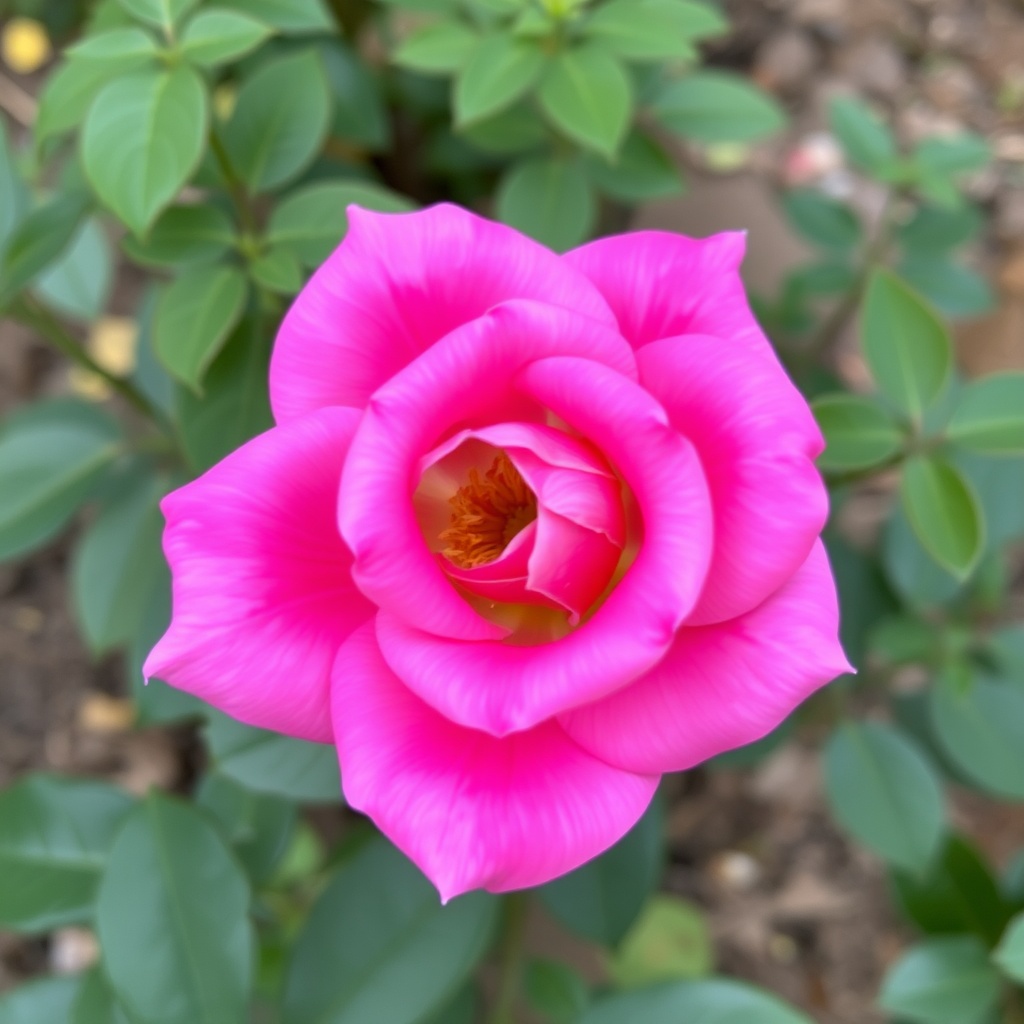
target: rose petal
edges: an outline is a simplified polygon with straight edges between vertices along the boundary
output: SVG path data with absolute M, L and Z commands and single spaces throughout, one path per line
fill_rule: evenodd
M 163 547 L 173 574 L 173 622 L 149 656 L 143 672 L 194 694 L 248 724 L 326 743 L 332 739 L 329 692 L 331 669 L 340 644 L 354 628 L 372 616 L 375 608 L 355 589 L 350 576 L 351 557 L 336 527 L 336 504 L 342 465 L 360 416 L 356 410 L 326 409 L 256 437 L 196 480 L 167 496 L 162 505 L 167 522 Z
M 333 696 L 335 733 L 347 803 L 364 813 L 431 878 L 445 900 L 477 887 L 499 892 L 538 885 L 575 868 L 613 844 L 633 826 L 654 795 L 658 778 L 619 771 L 585 753 L 552 721 L 502 740 L 453 724 L 412 694 L 390 671 L 378 651 L 371 627 L 355 631 L 338 654 Z

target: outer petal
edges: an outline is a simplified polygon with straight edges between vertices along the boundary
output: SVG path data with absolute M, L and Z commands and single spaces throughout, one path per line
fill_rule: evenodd
M 650 344 L 637 353 L 644 385 L 664 405 L 674 426 L 694 443 L 704 466 L 712 496 L 715 529 L 714 552 L 703 594 L 687 624 L 697 625 L 726 620 L 754 608 L 777 590 L 802 565 L 828 518 L 827 492 L 812 459 L 823 449 L 822 437 L 806 402 L 770 353 L 751 352 L 708 336 L 689 336 Z
M 561 716 L 560 723 L 583 747 L 608 762 L 636 772 L 664 772 L 686 769 L 724 751 L 755 741 L 773 729 L 816 689 L 850 668 L 838 641 L 838 608 L 835 587 L 822 542 L 818 541 L 800 571 L 777 593 L 744 617 L 714 626 L 681 629 L 671 651 L 648 675 L 609 697 Z
M 359 588 L 381 608 L 422 629 L 463 640 L 497 639 L 508 632 L 477 614 L 449 582 L 422 538 L 412 501 L 420 458 L 450 432 L 531 403 L 511 385 L 516 372 L 533 361 L 552 355 L 584 355 L 623 380 L 636 376 L 634 352 L 615 330 L 591 318 L 554 306 L 515 300 L 495 307 L 482 317 L 452 332 L 405 368 L 375 393 L 354 439 L 342 478 L 339 515 L 342 533 L 355 556 L 353 574 Z
M 667 424 L 665 412 L 645 390 L 603 365 L 580 358 L 548 358 L 529 364 L 517 378 L 522 389 L 592 441 L 620 471 L 643 515 L 644 537 L 636 560 L 600 607 L 577 630 L 558 640 L 530 648 L 491 641 L 466 644 L 411 627 L 393 614 L 381 614 L 377 621 L 378 640 L 388 665 L 411 689 L 453 721 L 500 736 L 533 727 L 552 715 L 594 700 L 626 685 L 653 666 L 672 645 L 676 631 L 694 606 L 704 580 L 711 549 L 711 514 L 704 476 L 690 444 Z
M 375 610 L 351 583 L 351 557 L 336 528 L 336 504 L 342 465 L 360 416 L 355 410 L 336 409 L 319 412 L 255 438 L 193 482 L 169 495 L 161 505 L 167 521 L 163 547 L 173 574 L 173 618 L 170 628 L 148 657 L 143 672 L 196 695 L 246 723 L 328 743 L 332 737 L 329 691 L 331 670 L 337 650 L 352 629 L 369 618 Z
M 552 252 L 508 227 L 484 219 L 452 205 L 439 205 L 416 213 L 381 214 L 350 206 L 348 233 L 343 243 L 320 267 L 292 305 L 280 329 L 273 354 L 270 377 L 271 404 L 278 423 L 318 408 L 337 405 L 364 407 L 372 393 L 438 339 L 504 301 L 517 298 L 532 299 L 568 308 L 614 326 L 614 319 L 595 287 Z
M 541 884 L 582 864 L 617 841 L 640 817 L 655 792 L 658 777 L 621 772 L 584 752 L 552 721 L 502 740 L 451 723 L 409 692 L 384 663 L 369 626 L 354 632 L 339 653 L 333 693 L 334 721 L 345 795 L 350 805 L 366 814 L 431 878 L 445 900 L 476 887 L 500 892 Z
M 564 255 L 564 261 L 591 279 L 611 306 L 624 336 L 637 348 L 657 340 L 684 334 L 710 334 L 755 351 L 770 347 L 751 312 L 738 270 L 745 251 L 745 233 L 723 233 L 701 240 L 666 232 L 642 231 L 600 239 Z

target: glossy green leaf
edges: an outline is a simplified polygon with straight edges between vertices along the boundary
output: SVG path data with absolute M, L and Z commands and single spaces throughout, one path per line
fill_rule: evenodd
M 250 316 L 243 319 L 207 372 L 203 384 L 203 396 L 198 396 L 189 388 L 179 387 L 175 399 L 176 417 L 186 453 L 195 472 L 204 471 L 252 437 L 273 425 L 267 392 L 270 340 L 255 317 Z
M 118 75 L 118 70 L 101 61 L 68 61 L 61 64 L 48 78 L 39 97 L 39 106 L 33 129 L 37 147 L 47 140 L 80 125 L 83 121 L 95 97 L 105 84 Z M 144 56 L 139 58 L 138 66 L 143 67 L 151 58 Z
M 95 967 L 83 976 L 68 1017 L 67 1024 L 131 1024 L 116 1000 L 109 983 L 104 976 L 101 968 Z
M 287 247 L 307 266 L 318 267 L 340 242 L 348 229 L 347 207 L 351 204 L 381 212 L 401 212 L 413 209 L 412 201 L 384 187 L 358 181 L 338 180 L 319 182 L 302 188 L 288 195 L 272 212 L 267 231 L 267 240 L 271 245 Z
M 620 63 L 605 50 L 595 46 L 568 49 L 553 59 L 542 80 L 538 94 L 542 111 L 559 130 L 577 142 L 610 158 L 615 155 L 626 131 L 632 110 L 632 91 L 629 79 Z
M 246 14 L 236 11 L 211 7 L 201 11 L 189 21 L 182 35 L 180 49 L 185 59 L 204 67 L 211 67 L 229 61 L 238 59 L 255 49 L 272 34 L 272 29 L 264 23 Z
M 354 50 L 344 45 L 340 39 L 333 39 L 319 48 L 329 83 L 333 102 L 332 134 L 374 151 L 388 147 L 391 128 L 380 83 L 374 73 Z
M 30 406 L 9 419 L 0 432 L 0 478 L 5 484 L 0 490 L 0 559 L 13 558 L 43 544 L 57 534 L 89 495 L 120 451 L 120 437 L 116 423 L 93 407 L 74 400 L 55 400 Z
M 186 270 L 163 292 L 155 311 L 154 340 L 156 351 L 164 365 L 176 378 L 194 389 L 199 390 L 205 372 L 240 319 L 246 301 L 247 287 L 244 274 L 235 267 L 222 265 L 215 268 L 197 267 Z
M 397 1024 L 415 1024 L 426 1019 L 458 990 L 487 950 L 497 922 L 498 899 L 484 892 L 472 892 L 442 906 L 435 890 L 418 869 L 387 841 L 378 839 L 366 845 L 338 871 L 316 904 L 296 945 L 285 988 L 283 1024 L 369 1024 L 370 1020 Z M 357 928 L 338 928 L 339 920 L 359 921 Z
M 951 317 L 971 317 L 978 316 L 992 309 L 995 304 L 994 292 L 985 277 L 968 267 L 940 254 L 927 256 L 914 254 L 900 263 L 897 271 L 905 281 L 918 291 L 941 312 Z
M 654 114 L 668 129 L 696 142 L 740 142 L 754 140 L 776 132 L 785 122 L 784 113 L 775 101 L 740 77 L 719 71 L 703 71 L 694 73 L 668 84 L 655 98 L 651 106 Z
M 584 27 L 585 33 L 619 56 L 630 60 L 655 62 L 689 60 L 697 56 L 692 41 L 695 35 L 686 31 L 688 24 L 697 29 L 696 35 L 714 34 L 710 31 L 701 32 L 699 26 L 703 20 L 706 29 L 710 28 L 705 16 L 713 9 L 701 5 L 681 3 L 676 0 L 613 0 L 597 8 Z M 726 23 L 718 15 L 718 23 L 724 28 Z
M 932 256 L 966 243 L 976 237 L 984 227 L 984 218 L 976 208 L 966 203 L 953 209 L 924 206 L 918 207 L 908 221 L 899 227 L 896 234 L 897 240 L 906 249 L 923 255 Z
M 983 137 L 970 133 L 965 133 L 952 137 L 932 137 L 922 140 L 914 149 L 914 161 L 932 173 L 953 176 L 979 170 L 989 162 L 992 156 L 991 148 Z
M 457 21 L 442 21 L 424 27 L 407 37 L 396 49 L 393 58 L 396 63 L 409 69 L 426 73 L 452 74 L 462 69 L 479 43 L 479 36 L 465 24 Z
M 851 162 L 870 172 L 877 173 L 888 170 L 898 157 L 895 142 L 889 129 L 871 111 L 863 102 L 852 98 L 842 97 L 832 101 L 829 110 L 830 125 Z
M 597 1002 L 581 1017 L 580 1024 L 688 1024 L 811 1024 L 811 1020 L 772 995 L 746 984 L 722 978 L 655 986 L 651 988 L 609 996 Z
M 994 960 L 998 967 L 1010 978 L 1020 983 L 1024 983 L 1024 914 L 1019 914 L 1010 924 L 1005 933 L 994 954 Z
M 631 928 L 612 957 L 610 971 L 618 988 L 635 988 L 659 982 L 701 977 L 710 973 L 713 963 L 713 952 L 708 927 L 701 910 L 691 903 L 671 894 L 658 894 L 650 899 L 641 915 Z
M 97 899 L 96 922 L 106 970 L 118 998 L 136 1024 L 222 1024 L 242 1020 L 252 984 L 254 933 L 248 917 L 250 890 L 246 877 L 213 826 L 200 811 L 176 799 L 153 791 L 127 818 L 116 839 Z
M 498 188 L 496 206 L 498 218 L 559 252 L 570 249 L 586 239 L 596 218 L 596 205 L 592 189 L 579 163 L 550 158 L 537 158 L 515 164 L 505 175 Z
M 930 940 L 914 947 L 891 968 L 884 980 L 879 1002 L 882 1008 L 907 1020 L 919 1024 L 984 1024 L 999 998 L 999 975 L 990 963 L 984 946 L 975 937 L 948 937 Z
M 173 200 L 197 166 L 205 143 L 208 118 L 208 104 L 205 86 L 195 70 L 181 65 L 170 71 L 138 72 L 119 78 L 104 87 L 89 110 L 82 133 L 82 156 L 87 177 L 98 195 L 136 234 L 144 235 L 157 215 Z
M 459 134 L 474 146 L 488 153 L 515 154 L 538 149 L 544 145 L 548 137 L 544 123 L 526 103 L 521 103 L 513 107 L 463 128 Z
M 947 685 L 935 685 L 930 692 L 930 714 L 934 731 L 946 754 L 967 777 L 994 794 L 1011 799 L 1024 799 L 1024 689 L 1007 682 L 978 678 L 962 693 Z
M 38 774 L 27 776 L 0 795 L 0 876 L 4 881 L 0 891 L 0 926 L 18 931 L 41 932 L 91 918 L 96 893 L 117 826 L 132 804 L 127 794 L 107 784 Z
M 38 296 L 52 308 L 70 318 L 86 321 L 95 320 L 106 306 L 113 279 L 113 261 L 107 237 L 96 220 L 90 219 L 84 223 L 63 254 L 43 272 L 36 281 L 35 290 Z
M 635 132 L 627 136 L 613 162 L 598 155 L 588 156 L 585 166 L 587 176 L 601 192 L 624 202 L 635 203 L 675 195 L 681 192 L 684 186 L 678 167 L 664 148 L 646 135 Z
M 263 192 L 278 187 L 299 175 L 315 157 L 326 136 L 330 120 L 330 90 L 325 70 L 316 50 L 305 50 L 278 58 L 261 66 L 242 87 L 234 113 L 225 131 L 224 142 L 236 171 L 255 192 Z
M 199 0 L 119 0 L 123 8 L 134 18 L 167 31 L 173 29 L 184 15 L 197 4 Z
M 826 787 L 832 809 L 841 824 L 860 841 L 887 860 L 913 873 L 925 873 L 936 855 L 944 835 L 944 805 L 941 784 L 933 767 L 913 742 L 892 728 L 875 722 L 849 722 L 834 733 L 825 751 L 824 768 Z
M 206 728 L 206 736 L 214 763 L 219 773 L 255 792 L 307 803 L 341 804 L 342 799 L 336 749 L 331 745 L 312 743 L 250 727 L 219 713 L 210 715 Z
M 792 226 L 810 242 L 820 247 L 841 250 L 847 250 L 857 245 L 862 239 L 862 229 L 859 221 L 849 207 L 814 189 L 804 188 L 787 191 L 783 199 L 784 210 Z
M 534 86 L 544 64 L 544 54 L 537 46 L 505 34 L 496 34 L 486 39 L 477 47 L 460 73 L 455 85 L 454 104 L 456 121 L 460 126 L 479 121 L 508 107 Z
M 89 36 L 66 49 L 66 57 L 76 61 L 95 61 L 103 63 L 110 75 L 121 74 L 143 66 L 156 58 L 158 53 L 155 40 L 149 33 L 137 28 L 121 28 Z
M 904 463 L 901 485 L 902 503 L 912 528 L 924 547 L 938 563 L 959 578 L 966 578 L 984 550 L 984 524 L 977 497 L 963 476 L 948 462 L 936 457 L 915 456 Z
M 917 419 L 939 397 L 947 385 L 952 365 L 951 341 L 945 326 L 917 294 L 893 274 L 885 270 L 876 270 L 870 280 L 862 315 L 861 334 L 864 353 L 879 388 L 885 396 L 903 411 Z
M 329 12 L 322 0 L 216 0 L 218 7 L 232 9 L 251 16 L 285 33 L 292 34 L 303 34 L 334 30 L 335 25 Z
M 145 599 L 165 569 L 160 542 L 164 523 L 157 505 L 164 489 L 160 480 L 143 471 L 137 471 L 123 481 L 82 538 L 75 550 L 71 570 L 71 591 L 77 619 L 92 652 L 99 654 L 128 641 L 138 626 L 145 608 Z
M 8 302 L 22 289 L 33 282 L 48 267 L 53 265 L 68 249 L 76 237 L 88 207 L 88 198 L 82 193 L 74 192 L 61 195 L 27 214 L 11 233 L 0 266 L 0 307 Z
M 0 998 L 0 1024 L 62 1024 L 70 1019 L 72 1008 L 79 992 L 81 981 L 76 977 L 50 977 L 30 982 L 3 994 Z
M 826 440 L 827 447 L 817 461 L 823 469 L 844 471 L 868 468 L 887 461 L 899 451 L 904 441 L 903 432 L 885 407 L 869 397 L 843 393 L 823 395 L 812 402 L 814 414 Z
M 983 378 L 967 385 L 959 399 L 948 429 L 948 437 L 958 444 L 977 452 L 990 455 L 1024 455 L 1024 373 L 1002 373 Z
M 565 964 L 549 960 L 532 960 L 527 964 L 524 979 L 524 992 L 529 1003 L 551 1024 L 574 1024 L 589 1003 L 589 993 L 586 983 L 578 974 Z
M 124 251 L 135 261 L 153 266 L 174 267 L 188 263 L 211 262 L 225 255 L 235 239 L 235 232 L 230 218 L 219 207 L 208 204 L 172 206 L 157 219 L 144 242 L 132 236 L 126 236 L 123 242 Z
M 566 926 L 581 936 L 606 946 L 614 946 L 624 938 L 659 883 L 664 863 L 663 835 L 664 820 L 661 802 L 656 799 L 645 814 L 626 836 L 605 853 L 572 872 L 541 887 L 538 892 L 548 909 Z
M 262 883 L 271 876 L 287 849 L 297 818 L 297 806 L 283 798 L 254 792 L 217 772 L 204 777 L 196 793 L 196 802 L 215 817 L 226 839 L 235 850 L 254 884 Z
M 305 280 L 301 263 L 293 251 L 284 247 L 272 247 L 253 260 L 248 269 L 252 280 L 259 286 L 271 292 L 289 296 L 297 294 L 301 289 Z

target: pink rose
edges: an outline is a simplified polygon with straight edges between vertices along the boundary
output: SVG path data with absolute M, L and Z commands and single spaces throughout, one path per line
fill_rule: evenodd
M 836 590 L 819 536 L 827 514 L 826 492 L 812 461 L 824 445 L 808 406 L 784 373 L 749 309 L 737 270 L 745 243 L 740 233 L 699 240 L 653 231 L 605 239 L 560 257 L 514 231 L 451 206 L 385 216 L 351 208 L 349 235 L 293 303 L 277 338 L 269 379 L 277 425 L 165 500 L 165 551 L 174 575 L 174 620 L 144 669 L 247 723 L 338 746 L 345 795 L 424 870 L 446 898 L 477 887 L 501 891 L 539 884 L 577 866 L 616 842 L 642 814 L 663 772 L 680 770 L 767 734 L 810 693 L 849 667 L 838 643 Z

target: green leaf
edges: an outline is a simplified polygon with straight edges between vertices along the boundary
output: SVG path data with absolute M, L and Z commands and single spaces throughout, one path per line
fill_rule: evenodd
M 936 457 L 915 456 L 904 463 L 901 485 L 902 502 L 911 526 L 924 547 L 937 562 L 960 579 L 966 578 L 975 566 L 984 549 L 984 524 L 977 498 L 969 484 L 952 464 Z
M 994 308 L 995 299 L 991 288 L 986 279 L 975 271 L 944 256 L 928 256 L 913 254 L 900 263 L 898 270 L 903 279 L 923 295 L 941 312 L 951 317 L 971 317 L 980 315 Z
M 4 121 L 0 121 L 0 196 L 4 196 L 4 202 L 0 206 L 0 258 L 3 255 L 6 243 L 16 225 L 27 209 L 29 204 L 28 192 L 17 169 L 14 152 L 10 146 Z
M 244 274 L 235 267 L 222 265 L 215 268 L 197 267 L 185 270 L 162 294 L 155 311 L 154 338 L 156 352 L 167 369 L 179 380 L 198 391 L 206 371 L 239 321 L 246 301 L 247 287 Z
M 828 445 L 817 461 L 822 469 L 843 471 L 870 468 L 886 461 L 899 452 L 904 440 L 903 432 L 885 407 L 869 397 L 850 394 L 828 394 L 815 399 L 812 404 L 813 411 Z
M 300 261 L 291 249 L 282 246 L 269 249 L 254 260 L 249 267 L 250 276 L 256 284 L 272 292 L 285 295 L 295 295 L 300 291 L 304 283 L 304 276 Z
M 959 692 L 949 684 L 935 685 L 930 691 L 930 716 L 935 733 L 944 751 L 965 776 L 996 795 L 1011 799 L 1024 799 L 1024 690 L 1009 683 L 980 678 L 975 680 L 966 692 Z
M 841 823 L 860 841 L 887 860 L 913 873 L 921 874 L 928 869 L 942 842 L 945 828 L 942 788 L 934 769 L 917 747 L 904 735 L 887 726 L 872 722 L 855 723 L 849 722 L 834 733 L 825 751 L 824 763 L 825 781 L 832 810 Z
M 0 996 L 0 1024 L 58 1024 L 69 1020 L 73 1005 L 78 995 L 81 983 L 79 977 L 52 977 L 29 982 Z
M 162 482 L 146 472 L 135 471 L 125 479 L 84 535 L 74 552 L 71 573 L 72 596 L 78 622 L 92 653 L 100 654 L 128 641 L 138 627 L 145 608 L 144 600 L 165 569 L 160 543 L 164 523 L 157 504 L 163 492 Z
M 186 453 L 196 473 L 204 471 L 252 437 L 273 425 L 267 392 L 270 340 L 255 317 L 244 317 L 207 372 L 203 384 L 203 396 L 199 397 L 190 389 L 181 386 L 175 395 L 176 418 Z
M 217 819 L 225 839 L 232 845 L 254 884 L 263 883 L 272 876 L 289 845 L 297 818 L 297 806 L 283 798 L 253 792 L 221 774 L 213 773 L 203 778 L 196 795 L 197 804 L 206 809 Z
M 285 988 L 283 1024 L 364 1024 L 375 1020 L 391 1024 L 417 1024 L 446 1003 L 486 953 L 497 921 L 498 899 L 481 891 L 461 896 L 443 907 L 434 889 L 413 864 L 384 839 L 377 839 L 363 847 L 338 871 L 314 907 L 296 945 Z
M 857 273 L 853 266 L 841 256 L 831 257 L 798 267 L 790 274 L 788 280 L 802 295 L 838 295 L 846 292 L 857 285 Z
M 438 1012 L 430 1017 L 426 1024 L 475 1024 L 478 1018 L 478 1000 L 474 985 L 470 982 L 460 991 L 458 995 Z
M 158 52 L 155 41 L 150 34 L 138 28 L 120 28 L 87 37 L 65 50 L 66 56 L 73 61 L 102 63 L 110 77 L 143 67 L 156 59 Z
M 63 194 L 31 212 L 20 221 L 11 234 L 0 267 L 0 307 L 8 302 L 22 289 L 31 283 L 69 248 L 79 229 L 88 207 L 88 199 L 84 194 L 75 192 Z
M 558 251 L 570 249 L 586 239 L 596 218 L 596 205 L 592 190 L 579 163 L 550 158 L 538 158 L 523 161 L 513 166 L 502 178 L 496 197 L 496 208 L 499 219 Z
M 671 131 L 698 142 L 741 142 L 754 140 L 774 133 L 785 124 L 785 116 L 776 102 L 738 76 L 718 71 L 704 71 L 690 74 L 667 85 L 654 99 L 651 108 L 655 116 Z
M 951 342 L 945 326 L 917 294 L 890 272 L 879 269 L 871 277 L 862 315 L 861 334 L 864 353 L 876 382 L 882 393 L 900 409 L 916 419 L 937 400 L 946 387 L 952 366 Z
M 338 136 L 374 151 L 388 148 L 391 128 L 380 85 L 374 74 L 357 53 L 342 44 L 339 39 L 334 39 L 319 48 L 327 76 L 333 101 L 332 133 Z
M 85 118 L 94 98 L 104 85 L 119 73 L 117 69 L 109 67 L 106 63 L 93 61 L 69 61 L 60 65 L 48 78 L 39 97 L 39 107 L 33 127 L 34 136 L 37 148 L 50 138 L 80 125 Z M 149 58 L 141 58 L 138 63 L 139 67 L 145 66 Z
M 618 988 L 635 988 L 658 982 L 700 977 L 709 973 L 713 963 L 713 953 L 707 925 L 699 908 L 675 895 L 660 894 L 652 897 L 640 917 L 631 928 L 614 954 L 610 964 L 610 972 Z
M 975 937 L 947 937 L 930 940 L 914 947 L 891 968 L 884 979 L 880 999 L 881 1008 L 908 1020 L 920 1024 L 984 1024 L 999 998 L 999 973 L 990 965 L 985 947 Z
M 984 218 L 974 205 L 964 204 L 953 209 L 924 206 L 920 206 L 906 223 L 897 230 L 896 238 L 905 249 L 928 256 L 934 256 L 937 252 L 947 250 L 966 243 L 976 237 L 984 227 Z
M 915 147 L 913 157 L 916 163 L 932 174 L 954 176 L 979 170 L 987 165 L 992 155 L 990 146 L 983 137 L 970 133 L 965 133 L 950 138 L 934 137 L 923 140 Z
M 5 484 L 0 490 L 0 559 L 9 559 L 32 550 L 54 537 L 87 498 L 120 451 L 120 437 L 116 423 L 93 407 L 74 400 L 55 400 L 30 406 L 8 420 L 0 435 L 0 478 Z
M 992 551 L 1011 541 L 1024 537 L 1024 457 L 984 456 L 963 448 L 950 450 L 950 460 L 963 475 L 979 501 L 985 524 L 986 549 Z
M 204 67 L 210 67 L 242 57 L 257 47 L 271 35 L 273 30 L 267 25 L 246 14 L 240 12 L 213 7 L 203 10 L 190 20 L 183 33 L 180 45 L 181 54 L 189 61 Z
M 548 960 L 532 960 L 527 964 L 524 980 L 524 992 L 530 1004 L 551 1024 L 574 1024 L 589 1003 L 589 992 L 583 979 L 568 966 L 560 962 Z
M 691 41 L 693 37 L 685 31 L 688 14 L 694 10 L 705 11 L 710 10 L 699 5 L 680 4 L 675 0 L 613 0 L 598 8 L 584 26 L 584 33 L 598 41 L 616 55 L 629 60 L 656 62 L 690 60 L 697 56 Z
M 36 294 L 55 310 L 70 318 L 87 321 L 97 318 L 106 305 L 113 278 L 113 262 L 108 241 L 97 220 L 91 219 L 84 223 L 61 257 L 42 272 L 35 285 Z
M 414 205 L 410 200 L 381 186 L 356 181 L 339 180 L 319 182 L 302 188 L 290 194 L 272 212 L 267 231 L 268 244 L 287 247 L 307 266 L 318 267 L 341 241 L 348 229 L 347 207 L 352 204 L 371 210 L 386 212 L 401 212 L 413 209 Z
M 1010 978 L 1024 984 L 1024 914 L 1019 914 L 1010 924 L 994 953 L 994 961 L 1003 972 Z
M 96 920 L 106 970 L 118 998 L 136 1024 L 221 1024 L 243 1020 L 252 983 L 254 935 L 248 916 L 250 889 L 244 874 L 215 830 L 201 813 L 179 800 L 153 791 L 127 818 L 116 839 L 98 896 Z
M 596 155 L 588 156 L 584 166 L 588 178 L 605 194 L 627 203 L 635 203 L 676 195 L 683 190 L 683 182 L 676 164 L 663 147 L 645 135 L 634 132 L 627 136 L 614 163 Z
M 940 857 L 925 877 L 917 877 L 895 870 L 893 877 L 894 886 L 903 910 L 918 927 L 930 934 L 959 934 L 972 931 L 990 946 L 997 942 L 1010 916 L 1010 909 L 1002 899 L 996 882 L 988 868 L 975 849 L 960 836 L 951 835 Z
M 724 979 L 710 979 L 701 981 L 681 982 L 610 996 L 596 1003 L 580 1020 L 580 1024 L 712 1024 L 811 1024 L 811 1020 L 771 995 L 749 985 Z
M 426 73 L 452 74 L 462 69 L 468 61 L 479 40 L 477 33 L 459 21 L 442 21 L 421 28 L 403 41 L 394 53 L 393 60 L 398 64 L 409 69 Z
M 133 17 L 143 22 L 170 32 L 190 9 L 195 6 L 198 0 L 119 0 L 123 8 Z
M 70 1013 L 67 1024 L 130 1024 L 122 1009 L 116 1002 L 114 994 L 100 967 L 94 967 L 83 976 Z
M 790 190 L 784 195 L 783 204 L 786 215 L 796 230 L 812 243 L 820 247 L 844 251 L 852 248 L 861 242 L 863 232 L 859 221 L 849 207 L 814 189 L 804 188 Z
M 581 936 L 606 946 L 614 946 L 626 935 L 659 882 L 663 867 L 663 808 L 657 799 L 629 833 L 608 851 L 574 871 L 541 887 L 538 893 L 550 911 L 566 926 Z
M 191 68 L 181 66 L 169 71 L 139 72 L 119 78 L 104 87 L 89 110 L 82 133 L 82 157 L 87 177 L 100 198 L 138 235 L 144 235 L 157 215 L 173 200 L 197 166 L 205 144 L 208 119 L 208 103 L 205 87 L 199 75 Z
M 829 109 L 829 120 L 833 131 L 851 162 L 867 171 L 877 174 L 889 171 L 898 158 L 895 142 L 889 129 L 859 100 L 844 97 L 833 100 Z
M 239 11 L 272 26 L 283 33 L 292 34 L 303 34 L 333 30 L 336 26 L 322 0 L 217 0 L 217 6 Z
M 921 544 L 912 528 L 902 507 L 898 504 L 893 510 L 883 534 L 882 560 L 886 575 L 896 591 L 911 605 L 924 608 L 935 607 L 953 599 L 961 588 L 961 581 L 936 563 Z
M 488 153 L 515 154 L 537 149 L 545 144 L 547 135 L 544 123 L 525 102 L 462 129 L 459 134 L 474 146 Z
M 615 155 L 626 131 L 632 109 L 632 92 L 629 79 L 620 63 L 606 51 L 597 46 L 568 49 L 553 60 L 542 81 L 539 90 L 540 107 L 555 126 L 575 141 L 610 158 Z
M 0 795 L 0 875 L 5 880 L 0 890 L 0 926 L 24 932 L 44 932 L 63 925 L 85 921 L 91 917 L 96 892 L 118 824 L 131 805 L 131 799 L 120 790 L 102 783 L 37 774 L 28 776 Z
M 980 453 L 990 455 L 1024 455 L 1024 373 L 1017 372 L 992 375 L 968 384 L 961 395 L 948 428 L 948 436 L 953 442 Z
M 543 52 L 530 42 L 519 40 L 507 34 L 496 34 L 482 41 L 461 71 L 456 82 L 454 97 L 455 120 L 459 126 L 464 126 L 499 112 L 508 107 L 533 87 L 540 75 L 544 60 Z
M 316 156 L 326 136 L 330 120 L 330 91 L 324 67 L 315 50 L 305 50 L 276 59 L 261 66 L 242 87 L 234 113 L 225 131 L 224 142 L 236 170 L 255 192 L 265 192 L 284 184 L 300 174 Z
M 206 736 L 214 763 L 219 773 L 255 792 L 307 803 L 340 804 L 342 799 L 336 750 L 333 746 L 308 742 L 250 727 L 219 713 L 210 715 L 206 728 Z
M 132 236 L 126 236 L 123 241 L 124 250 L 132 259 L 144 264 L 161 267 L 174 267 L 188 263 L 211 262 L 224 256 L 235 240 L 235 231 L 230 218 L 218 207 L 207 204 L 173 206 L 166 210 L 156 221 L 144 242 Z

